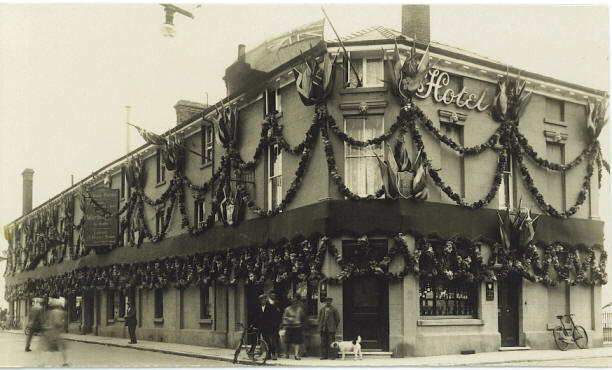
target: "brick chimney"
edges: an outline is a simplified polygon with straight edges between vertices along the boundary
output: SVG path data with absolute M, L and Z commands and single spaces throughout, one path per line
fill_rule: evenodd
M 246 53 L 245 50 L 245 45 L 243 44 L 239 44 L 238 47 L 238 56 L 237 60 L 240 62 L 245 62 Z
M 420 5 L 412 4 L 410 5 L 402 5 L 402 34 L 411 38 L 416 37 L 417 42 L 427 45 L 430 41 L 430 5 Z
M 22 198 L 22 215 L 26 215 L 28 213 L 32 210 L 33 198 L 33 178 L 34 170 L 27 168 L 22 172 L 23 181 Z
M 201 114 L 209 105 L 204 104 L 185 100 L 179 100 L 174 107 L 176 111 L 177 125 L 179 125 L 185 122 L 197 114 Z

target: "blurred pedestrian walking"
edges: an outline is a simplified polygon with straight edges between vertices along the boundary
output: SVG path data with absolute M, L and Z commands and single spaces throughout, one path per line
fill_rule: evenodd
M 32 307 L 28 316 L 28 322 L 26 328 L 26 336 L 27 334 L 25 349 L 26 352 L 31 352 L 31 347 L 30 349 L 32 337 L 36 334 L 41 332 L 44 320 L 43 316 L 44 310 L 44 303 L 40 302 L 34 301 Z
M 67 320 L 67 314 L 62 305 L 59 299 L 50 298 L 48 303 L 49 311 L 45 313 L 46 318 L 43 335 L 43 343 L 42 350 L 45 352 L 61 352 L 62 360 L 62 366 L 68 366 L 66 348 L 64 340 L 62 337 Z M 43 366 L 49 366 L 49 363 L 43 363 Z
M 287 346 L 287 355 L 293 347 L 294 357 L 297 361 L 301 359 L 299 352 L 299 345 L 303 342 L 304 338 L 303 332 L 306 319 L 306 315 L 301 304 L 298 296 L 297 295 L 291 300 L 291 304 L 284 311 L 281 325 L 286 331 L 285 338 Z

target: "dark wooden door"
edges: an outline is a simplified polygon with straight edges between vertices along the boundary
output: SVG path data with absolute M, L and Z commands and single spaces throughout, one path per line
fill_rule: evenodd
M 362 338 L 362 348 L 366 349 L 372 348 L 388 350 L 389 327 L 388 314 L 388 284 L 384 278 L 374 277 L 360 277 L 356 278 L 352 278 L 344 282 L 343 287 L 343 336 L 344 340 L 352 340 L 359 336 Z
M 518 322 L 519 289 L 521 282 L 520 278 L 508 278 L 498 283 L 498 327 L 501 337 L 501 347 L 507 347 L 518 346 L 519 333 Z
M 82 311 L 83 319 L 83 333 L 91 333 L 93 329 L 94 323 L 94 296 L 93 292 L 88 291 L 83 296 L 83 307 Z
M 255 320 L 261 311 L 261 305 L 258 298 L 264 291 L 264 286 L 262 285 L 247 284 L 245 290 L 247 310 L 247 321 L 246 325 L 250 325 L 254 323 Z M 247 343 L 252 345 L 256 338 L 254 335 L 247 337 Z

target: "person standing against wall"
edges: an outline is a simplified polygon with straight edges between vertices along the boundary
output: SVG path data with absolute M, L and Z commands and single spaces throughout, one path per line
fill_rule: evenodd
M 125 324 L 128 328 L 130 337 L 130 341 L 128 344 L 137 344 L 136 336 L 137 316 L 136 318 L 137 313 L 132 300 L 128 300 L 128 307 L 125 318 Z
M 336 354 L 331 351 L 331 345 L 335 340 L 335 333 L 340 322 L 340 317 L 336 308 L 332 306 L 332 298 L 328 297 L 325 299 L 326 305 L 320 309 L 318 317 L 321 342 L 321 359 L 334 359 Z

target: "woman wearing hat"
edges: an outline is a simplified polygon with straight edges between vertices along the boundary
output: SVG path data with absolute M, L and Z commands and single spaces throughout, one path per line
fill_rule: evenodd
M 306 319 L 306 315 L 297 296 L 291 299 L 291 304 L 285 309 L 282 320 L 281 327 L 285 329 L 286 331 L 285 337 L 288 348 L 288 353 L 291 351 L 290 347 L 293 347 L 294 353 L 294 357 L 296 360 L 300 360 L 299 350 L 299 346 L 303 341 L 303 332 Z

